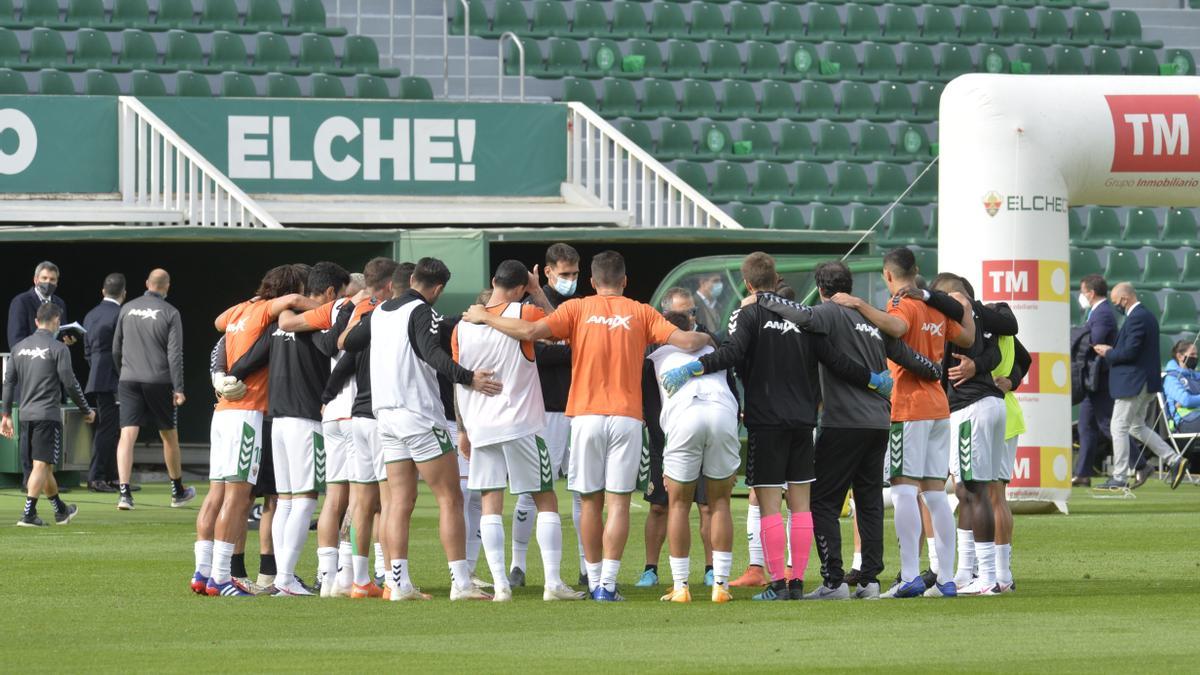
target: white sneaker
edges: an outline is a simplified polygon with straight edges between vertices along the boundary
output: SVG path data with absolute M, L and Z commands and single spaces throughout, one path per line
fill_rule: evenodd
M 495 589 L 492 599 L 493 602 L 512 602 L 512 591 L 510 586 L 503 586 Z
M 1015 592 L 1015 582 L 1011 581 L 1007 582 L 998 582 L 996 588 L 996 589 L 999 594 L 1003 594 Z
M 410 585 L 406 585 L 392 590 L 389 597 L 390 601 L 427 601 L 432 599 L 431 596 L 420 591 L 420 589 Z
M 274 595 L 275 597 L 288 596 L 313 596 L 311 592 L 294 579 L 291 583 L 285 586 L 277 586 Z
M 977 596 L 991 596 L 999 594 L 999 588 L 998 584 L 985 584 L 981 579 L 977 578 L 962 589 L 958 590 L 958 595 Z
M 275 575 L 258 574 L 256 582 L 255 581 L 256 585 L 264 588 L 273 585 L 275 580 Z
M 587 597 L 585 593 L 575 590 L 564 584 L 560 584 L 556 586 L 545 586 L 543 594 L 543 601 L 574 601 L 583 600 Z
M 328 597 L 350 597 L 352 589 L 351 585 L 342 585 L 336 576 L 331 584 L 330 593 Z
M 472 584 L 464 588 L 460 588 L 452 584 L 450 591 L 450 601 L 470 600 L 487 601 L 492 600 L 492 596 Z
M 880 589 L 878 583 L 873 582 L 868 584 L 859 584 L 856 589 L 853 595 L 855 599 L 880 599 Z
M 472 575 L 471 579 L 471 583 L 477 588 L 482 589 L 492 588 L 494 584 L 489 583 L 475 575 Z
M 977 577 L 972 573 L 960 573 L 955 576 L 954 581 L 957 588 L 961 589 L 967 587 Z
M 879 595 L 878 597 L 884 599 L 894 599 L 896 596 L 896 594 L 903 584 L 898 582 L 896 583 L 886 591 Z
M 812 591 L 804 596 L 804 600 L 845 600 L 850 598 L 849 588 L 846 583 L 842 583 L 836 588 L 831 588 L 824 584 L 822 584 Z

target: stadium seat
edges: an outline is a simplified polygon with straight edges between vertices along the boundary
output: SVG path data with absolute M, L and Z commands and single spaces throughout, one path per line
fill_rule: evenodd
M 794 80 L 817 79 L 825 77 L 821 75 L 819 65 L 820 60 L 816 52 L 815 46 L 804 43 L 789 43 L 786 48 L 787 57 L 783 65 L 783 79 Z
M 212 34 L 211 49 L 206 70 L 214 72 L 228 72 L 237 71 L 249 73 L 265 74 L 266 70 L 250 66 L 243 38 L 227 31 L 217 31 Z
M 841 85 L 841 94 L 838 112 L 832 119 L 850 121 L 864 118 L 868 119 L 875 115 L 877 108 L 877 103 L 873 92 L 867 84 L 856 82 L 846 82 Z
M 122 32 L 122 46 L 118 59 L 119 63 L 126 67 L 138 69 L 159 69 L 157 48 L 153 39 L 149 34 L 141 30 L 129 29 Z
M 1017 48 L 1016 53 L 1017 57 L 1014 63 L 1019 62 L 1024 64 L 1024 70 L 1029 74 L 1045 74 L 1049 72 L 1049 67 L 1047 63 L 1044 50 L 1040 47 L 1024 45 Z
M 252 27 L 247 28 L 240 23 L 238 10 L 235 0 L 203 0 L 200 18 L 200 25 L 211 29 L 222 29 L 237 32 L 254 32 L 257 30 Z
M 1110 15 L 1110 26 L 1108 38 L 1110 43 L 1144 47 L 1158 49 L 1162 47 L 1161 41 L 1143 40 L 1141 22 L 1136 12 L 1128 10 L 1113 10 Z
M 1069 256 L 1069 276 L 1072 287 L 1076 289 L 1083 277 L 1092 274 L 1103 274 L 1103 267 L 1095 251 L 1090 249 L 1071 246 Z
M 757 120 L 771 120 L 796 117 L 797 105 L 791 84 L 775 81 L 769 81 L 762 84 L 762 95 L 758 114 L 751 117 Z
M 1156 245 L 1171 248 L 1186 246 L 1192 246 L 1197 240 L 1197 223 L 1192 209 L 1183 209 L 1173 208 L 1168 210 L 1165 219 L 1162 233 Z
M 1164 300 L 1161 327 L 1163 331 L 1168 333 L 1193 332 L 1200 328 L 1197 318 L 1198 311 L 1192 294 L 1178 291 L 1167 292 Z
M 747 56 L 745 66 L 745 76 L 749 78 L 767 80 L 782 77 L 782 69 L 778 51 L 775 45 L 766 42 L 754 41 L 747 44 Z
M 883 36 L 883 29 L 875 8 L 860 4 L 851 4 L 846 7 L 846 18 L 844 39 L 851 42 L 861 42 L 877 40 Z
M 615 78 L 605 78 L 602 82 L 602 96 L 599 111 L 607 117 L 622 116 L 631 117 L 638 116 L 639 108 L 637 96 L 632 84 L 628 81 Z M 587 95 L 583 88 L 591 88 L 587 82 L 574 80 L 568 82 L 565 88 L 569 100 L 580 100 L 585 103 Z M 656 113 L 649 117 L 657 117 Z
M 1175 69 L 1175 75 L 1196 75 L 1197 73 L 1194 57 L 1190 51 L 1186 49 L 1167 49 L 1165 53 L 1164 62 L 1172 64 Z
M 526 74 L 537 77 L 545 77 L 545 61 L 538 42 L 527 38 L 518 38 L 524 49 L 524 54 L 519 50 L 515 41 L 509 42 L 507 46 L 507 55 L 505 61 L 505 74 L 510 75 L 518 75 L 521 59 L 524 58 Z M 585 75 L 581 71 L 578 75 Z
M 586 69 L 581 73 L 575 75 L 590 78 L 617 77 L 642 77 L 647 73 L 640 71 L 627 73 L 623 71 L 622 52 L 620 45 L 616 41 L 605 39 L 591 39 L 589 43 Z
M 638 39 L 627 42 L 628 48 L 627 53 L 632 56 L 641 56 L 644 60 L 644 75 L 654 77 L 665 77 L 666 67 L 658 42 L 650 40 Z
M 893 146 L 890 133 L 886 127 L 875 123 L 858 127 L 858 136 L 852 156 L 848 159 L 860 162 L 893 161 Z
M 342 55 L 340 63 L 342 71 L 370 74 L 385 78 L 398 77 L 401 73 L 400 69 L 392 67 L 386 68 L 381 67 L 378 46 L 374 39 L 369 37 L 356 35 L 347 37 L 343 40 Z
M 817 82 L 802 82 L 799 87 L 800 91 L 799 112 L 793 116 L 802 120 L 837 119 L 837 107 L 833 92 L 828 84 Z
M 255 40 L 254 65 L 267 71 L 288 73 L 303 72 L 293 66 L 291 51 L 286 39 L 282 36 L 269 33 L 259 33 Z
M 591 83 L 587 81 L 575 78 L 565 78 L 563 81 L 563 92 L 561 100 L 566 101 L 575 101 L 580 102 L 594 110 L 601 110 L 596 98 L 594 89 Z M 607 110 L 601 111 L 607 113 Z
M 836 207 L 818 204 L 812 208 L 810 226 L 811 230 L 826 231 L 844 231 L 848 229 L 844 216 L 841 209 Z
M 756 176 L 753 186 L 753 195 L 746 200 L 757 203 L 781 202 L 788 201 L 791 197 L 791 185 L 787 170 L 784 165 L 770 162 L 760 162 L 755 164 Z
M 1084 228 L 1079 208 L 1068 208 L 1068 218 L 1069 240 L 1073 245 L 1078 245 L 1082 242 Z
M 299 33 L 299 29 L 285 25 L 282 11 L 277 0 L 248 0 L 244 23 L 245 30 L 264 31 L 280 33 Z
M 915 167 L 912 173 L 913 187 L 903 203 L 921 205 L 937 201 L 938 174 L 936 166 L 920 178 L 916 178 L 925 167 L 921 166 Z M 881 165 L 876 169 L 881 169 L 892 165 Z
M 1073 13 L 1072 22 L 1071 44 L 1082 47 L 1097 44 L 1103 44 L 1108 40 L 1103 19 L 1099 13 L 1089 9 L 1079 8 Z
M 336 58 L 331 40 L 327 37 L 314 34 L 307 34 L 300 37 L 300 42 L 298 60 L 298 68 L 303 71 L 310 72 L 343 73 L 348 74 L 348 70 L 336 68 Z
M 67 53 L 64 40 L 60 32 L 49 28 L 40 27 L 32 29 L 30 47 L 26 63 L 31 67 L 46 68 L 67 67 Z
M 744 3 L 731 4 L 728 38 L 736 40 L 752 40 L 768 34 L 761 11 L 755 6 Z
M 548 46 L 544 70 L 535 74 L 542 76 L 560 77 L 566 75 L 588 75 L 579 42 L 572 39 L 552 38 L 547 42 Z M 517 65 L 515 56 L 508 62 L 513 66 Z M 528 54 L 530 44 L 537 44 L 530 41 L 525 41 Z M 529 64 L 527 64 L 527 72 L 529 72 Z
M 893 43 L 898 42 L 910 42 L 919 41 L 921 37 L 921 31 L 915 11 L 910 7 L 895 4 L 891 4 L 886 7 L 882 31 L 882 35 L 876 39 L 881 41 Z
M 530 26 L 530 21 L 520 0 L 499 0 L 494 6 L 490 30 L 483 34 L 494 37 L 498 37 L 506 32 L 512 32 L 518 35 L 526 35 Z
M 299 83 L 295 77 L 289 74 L 276 72 L 272 72 L 267 75 L 266 80 L 267 87 L 266 92 L 267 96 L 273 98 L 301 98 L 302 94 L 300 88 Z
M 61 20 L 57 0 L 24 0 L 21 15 L 21 25 L 35 27 L 33 26 L 55 29 L 66 29 L 71 28 L 70 24 Z
M 166 36 L 166 47 L 164 55 L 163 65 L 172 70 L 196 70 L 204 67 L 204 59 L 200 42 L 196 34 L 181 30 L 169 30 Z
M 468 0 L 468 14 L 470 21 L 470 29 L 472 34 L 479 34 L 486 33 L 490 24 L 486 8 L 481 0 Z M 454 12 L 449 28 L 451 33 L 457 35 L 463 35 L 465 19 L 461 6 L 458 2 L 452 3 Z
M 148 97 L 167 96 L 167 91 L 165 85 L 161 77 L 155 73 L 143 70 L 134 70 L 131 75 L 130 94 L 134 96 L 143 96 Z
M 975 67 L 969 49 L 962 45 L 943 45 L 940 50 L 938 80 L 947 81 L 964 74 L 975 72 Z
M 764 37 L 772 41 L 805 40 L 805 30 L 804 19 L 798 5 L 779 3 L 772 3 L 768 8 L 769 15 L 768 22 L 768 34 Z M 757 39 L 765 39 L 761 36 Z
M 827 173 L 823 165 L 816 163 L 804 161 L 795 163 L 796 173 L 796 180 L 793 186 L 791 202 L 800 203 L 819 202 L 828 199 L 831 188 Z
M 24 77 L 21 73 L 15 71 L 10 69 L 5 68 L 0 70 L 0 94 L 28 94 L 28 86 Z
M 211 97 L 213 92 L 206 76 L 194 72 L 183 70 L 175 74 L 175 95 L 187 97 Z
M 722 154 L 722 159 L 729 161 L 749 161 L 759 158 L 774 158 L 775 144 L 770 127 L 764 124 L 753 122 L 744 122 L 740 125 L 737 145 L 726 149 Z
M 898 78 L 899 68 L 893 48 L 885 44 L 868 44 L 863 47 L 862 70 L 860 75 L 861 79 L 869 81 L 891 80 Z
M 978 52 L 978 59 L 979 70 L 983 72 L 995 74 L 1010 72 L 1010 61 L 1006 49 L 1002 47 L 994 45 L 980 45 Z
M 615 37 L 635 38 L 647 35 L 647 20 L 642 6 L 639 2 L 625 1 L 612 2 L 613 16 L 610 34 Z M 552 19 L 557 20 L 556 16 L 551 13 Z
M 1076 47 L 1061 45 L 1057 45 L 1052 48 L 1053 57 L 1052 72 L 1056 74 L 1063 74 L 1082 75 L 1087 73 L 1084 55 L 1082 51 Z
M 9 68 L 22 68 L 26 67 L 21 58 L 21 48 L 17 33 L 7 28 L 0 27 L 0 67 Z
M 829 64 L 834 64 L 837 70 L 836 74 L 829 75 L 829 80 L 860 79 L 860 67 L 859 60 L 854 47 L 845 43 L 826 43 L 822 49 L 822 65 Z
M 694 40 L 723 39 L 727 34 L 727 27 L 724 15 L 718 5 L 711 3 L 702 2 L 691 4 L 691 18 L 686 38 Z
M 767 227 L 763 219 L 761 211 L 757 206 L 742 204 L 730 204 L 729 213 L 743 228 L 750 229 L 764 229 Z
M 433 100 L 434 97 L 431 84 L 427 79 L 418 76 L 400 77 L 399 84 L 399 90 L 397 98 L 408 100 Z
M 630 116 L 648 119 L 660 117 L 671 117 L 678 114 L 679 104 L 675 89 L 670 82 L 654 79 L 648 79 L 643 82 L 643 93 L 639 110 Z M 710 109 L 715 109 L 715 96 Z
M 781 160 L 803 160 L 811 158 L 814 144 L 807 125 L 796 123 L 784 123 L 781 127 L 779 146 L 776 155 Z
M 665 160 L 677 160 L 684 159 L 691 160 L 698 159 L 695 140 L 692 135 L 690 127 L 685 123 L 681 122 L 669 121 L 662 124 L 655 155 Z M 706 139 L 702 139 L 702 146 L 706 140 Z
M 702 117 L 710 117 L 716 119 L 729 119 L 737 116 L 719 110 L 716 96 L 711 83 L 699 80 L 685 80 L 682 84 L 682 92 L 679 109 L 673 116 L 682 119 L 696 119 Z
M 984 8 L 966 6 L 962 8 L 959 26 L 958 37 L 955 42 L 977 43 L 997 41 L 1003 43 L 1004 39 L 996 40 L 995 35 L 995 28 L 991 16 Z M 1007 42 L 1011 45 L 1011 39 Z
M 154 29 L 154 24 L 150 19 L 150 13 L 147 0 L 114 0 L 111 19 L 112 29 L 117 30 L 122 28 L 148 30 Z
M 153 29 L 159 31 L 175 28 L 195 30 L 202 29 L 197 23 L 196 13 L 190 0 L 159 0 L 154 22 Z M 214 26 L 206 25 L 204 30 L 212 30 Z
M 1159 226 L 1157 216 L 1153 210 L 1141 208 L 1130 208 L 1126 216 L 1126 223 L 1119 246 L 1126 248 L 1139 248 L 1145 246 L 1153 246 L 1159 244 Z
M 1069 24 L 1066 14 L 1060 9 L 1048 7 L 1040 7 L 1035 10 L 1035 21 L 1032 42 L 1044 46 L 1069 43 L 1070 39 L 1070 31 Z
M 757 101 L 753 87 L 750 83 L 742 81 L 725 81 L 723 86 L 724 92 L 721 100 L 719 113 L 709 113 L 710 117 L 717 119 L 734 119 L 746 117 L 751 117 L 756 114 L 757 106 Z M 699 113 L 703 116 L 703 110 Z
M 1180 269 L 1172 252 L 1158 250 L 1147 253 L 1143 274 L 1138 285 L 1138 289 L 1154 290 L 1177 287 L 1180 276 Z
M 939 108 L 940 98 L 944 85 L 937 83 L 927 84 L 922 84 L 918 91 L 918 95 L 915 105 L 915 112 L 910 116 L 909 121 L 921 123 L 931 122 L 937 119 Z
M 112 73 L 99 70 L 87 70 L 84 76 L 84 85 L 83 94 L 91 96 L 117 96 L 121 94 L 120 89 L 117 79 Z
M 802 211 L 799 207 L 792 205 L 777 205 L 772 210 L 770 222 L 770 229 L 783 230 L 801 230 L 808 229 Z
M 925 248 L 913 249 L 913 252 L 917 263 L 918 273 L 927 278 L 931 278 L 938 273 L 938 256 L 936 250 Z
M 331 99 L 338 99 L 347 97 L 344 86 L 339 77 L 322 73 L 317 73 L 310 76 L 310 94 L 312 98 Z
M 287 26 L 292 32 L 313 32 L 329 36 L 343 36 L 347 33 L 346 29 L 338 26 L 328 26 L 325 8 L 321 0 L 292 0 L 290 13 Z
M 1093 207 L 1088 210 L 1087 220 L 1081 241 L 1076 242 L 1076 245 L 1093 248 L 1118 245 L 1121 238 L 1121 227 L 1118 216 L 1113 209 L 1104 207 Z
M 881 211 L 878 207 L 872 206 L 857 206 L 851 208 L 851 215 L 849 223 L 849 229 L 853 231 L 869 231 L 876 223 L 880 222 Z
M 1170 332 L 1166 330 L 1165 326 L 1161 325 L 1163 312 L 1162 307 L 1156 295 L 1150 292 L 1139 293 L 1139 300 L 1152 315 L 1159 318 L 1160 324 L 1160 334 Z M 1115 282 L 1109 280 L 1110 286 Z
M 1033 31 L 1027 14 L 1024 9 L 1012 7 L 1005 7 L 1000 10 L 995 41 L 1001 44 L 1014 44 L 1028 42 L 1033 39 Z
M 937 79 L 937 67 L 932 51 L 928 46 L 921 44 L 907 44 L 902 46 L 901 51 L 899 80 L 904 81 L 927 81 Z
M 73 95 L 76 93 L 75 86 L 69 74 L 61 70 L 49 69 L 44 69 L 39 74 L 38 93 L 44 95 Z
M 682 10 L 678 5 L 667 2 L 654 3 L 650 24 L 649 33 L 657 39 L 678 38 L 676 39 L 688 39 L 688 25 Z M 578 22 L 579 5 L 576 7 L 576 21 Z
M 745 170 L 740 164 L 734 163 L 718 162 L 715 167 L 715 172 L 712 187 L 708 197 L 715 202 L 725 203 L 749 196 L 750 186 Z
M 742 76 L 742 60 L 737 46 L 734 42 L 722 41 L 716 41 L 708 44 L 708 57 L 706 66 L 700 76 L 709 79 L 719 79 L 736 78 Z
M 118 71 L 127 69 L 113 63 L 114 52 L 106 34 L 98 30 L 85 28 L 76 32 L 76 42 L 72 62 L 77 69 L 97 68 Z
M 1184 260 L 1180 279 L 1176 286 L 1180 289 L 1193 291 L 1200 290 L 1200 250 L 1189 250 L 1184 255 Z
M 957 41 L 959 30 L 954 16 L 948 8 L 926 5 L 924 8 L 922 25 L 920 37 L 912 41 L 931 44 Z
M 565 8 L 565 3 L 555 0 L 538 0 L 534 5 L 532 27 L 526 34 L 531 37 L 542 38 L 559 35 L 564 35 L 570 32 L 569 27 L 569 20 Z M 616 24 L 614 20 L 613 34 L 616 34 Z M 644 14 L 643 16 L 643 31 L 644 29 Z M 640 4 L 637 9 L 640 11 Z
M 847 204 L 851 202 L 873 203 L 870 182 L 864 169 L 861 165 L 846 163 L 840 163 L 834 166 L 834 178 L 830 195 L 825 201 L 835 204 Z
M 691 162 L 679 162 L 674 165 L 673 169 L 675 174 L 695 189 L 703 194 L 707 194 L 709 187 L 709 182 L 704 167 L 699 164 Z
M 916 244 L 921 245 L 931 245 L 937 242 L 928 237 L 925 221 L 919 209 L 915 207 L 904 205 L 896 205 L 889 216 L 886 231 L 880 233 L 879 239 L 890 246 L 896 246 Z
M 804 39 L 812 42 L 835 41 L 843 38 L 843 25 L 835 7 L 822 3 L 807 3 L 808 13 L 807 29 Z
M 252 78 L 245 74 L 233 72 L 227 72 L 222 74 L 220 96 L 225 97 L 254 98 L 258 95 L 257 89 Z
M 703 59 L 697 43 L 681 40 L 672 40 L 667 43 L 667 56 L 664 69 L 664 76 L 675 79 L 703 76 L 704 70 Z
M 653 136 L 649 128 L 644 122 L 633 120 L 623 120 L 616 125 L 619 131 L 637 145 L 649 152 L 654 152 L 654 143 Z M 657 154 L 655 158 L 662 159 L 668 159 Z
M 1156 55 L 1152 50 L 1140 47 L 1133 47 L 1127 50 L 1128 58 L 1128 74 L 1133 75 L 1157 75 L 1161 74 L 1159 61 Z
M 1135 254 L 1129 251 L 1119 250 L 1112 250 L 1108 256 L 1104 276 L 1111 286 L 1123 281 L 1136 283 L 1142 276 L 1142 270 Z
M 888 83 L 881 83 L 879 91 L 879 106 L 875 116 L 868 118 L 874 121 L 885 122 L 897 120 L 905 120 L 913 118 L 913 100 L 908 87 L 902 84 Z
M 102 0 L 68 0 L 67 13 L 67 23 L 76 26 L 103 29 L 111 28 L 106 18 Z M 72 92 L 75 87 L 72 83 Z

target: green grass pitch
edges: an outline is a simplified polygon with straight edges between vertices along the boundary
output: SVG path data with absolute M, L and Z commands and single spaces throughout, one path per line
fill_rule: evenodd
M 81 510 L 71 525 L 37 530 L 13 527 L 23 501 L 15 490 L 0 491 L 0 511 L 7 520 L 0 532 L 0 669 L 9 672 L 156 672 L 575 671 L 728 672 L 822 670 L 931 671 L 1193 671 L 1200 648 L 1200 488 L 1186 484 L 1174 492 L 1153 480 L 1131 501 L 1098 501 L 1079 488 L 1072 496 L 1071 515 L 1017 515 L 1013 564 L 1019 592 L 1003 597 L 833 602 L 751 603 L 747 589 L 736 589 L 734 604 L 711 605 L 701 584 L 702 554 L 692 553 L 695 602 L 689 607 L 657 602 L 664 588 L 643 590 L 632 587 L 643 565 L 642 527 L 647 509 L 637 507 L 621 577 L 626 604 L 543 603 L 540 598 L 540 562 L 535 544 L 530 553 L 530 587 L 518 589 L 511 605 L 448 602 L 448 573 L 436 536 L 436 506 L 424 491 L 414 518 L 411 559 L 415 582 L 436 597 L 427 603 L 277 598 L 198 598 L 186 589 L 192 566 L 194 508 L 169 509 L 166 486 L 154 485 L 139 493 L 136 512 L 117 512 L 114 497 L 77 490 L 68 496 Z M 734 501 L 734 575 L 745 566 L 744 499 Z M 574 577 L 575 560 L 568 501 L 564 499 L 565 574 Z M 316 566 L 314 532 L 300 564 L 300 574 L 311 581 Z M 898 568 L 889 515 L 886 545 L 888 577 Z M 815 553 L 807 574 L 809 587 L 819 582 Z M 258 557 L 251 552 L 246 564 L 254 573 Z M 248 549 L 257 552 L 257 534 L 251 533 Z M 670 583 L 663 553 L 664 584 Z

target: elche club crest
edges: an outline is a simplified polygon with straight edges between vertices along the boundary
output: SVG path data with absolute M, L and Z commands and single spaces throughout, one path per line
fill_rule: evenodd
M 1002 197 L 995 191 L 989 191 L 983 198 L 983 205 L 989 217 L 993 217 L 998 213 L 1002 206 L 1003 202 Z

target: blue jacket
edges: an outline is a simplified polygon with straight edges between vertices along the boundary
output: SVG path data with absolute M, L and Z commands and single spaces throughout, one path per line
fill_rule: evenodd
M 114 302 L 104 300 L 87 314 L 83 322 L 86 333 L 83 340 L 85 353 L 90 368 L 85 393 L 107 392 L 117 392 L 118 374 L 114 364 L 112 350 L 115 327 L 121 306 Z
M 35 288 L 31 287 L 26 291 L 21 293 L 12 299 L 9 309 L 7 328 L 7 343 L 10 350 L 18 343 L 33 334 L 37 330 L 35 320 L 36 314 L 42 303 Z M 62 311 L 61 324 L 69 323 L 65 301 L 56 295 L 50 297 L 52 303 L 57 304 Z
M 1161 391 L 1160 369 L 1163 362 L 1160 356 L 1158 320 L 1144 305 L 1139 304 L 1129 314 L 1119 332 L 1117 340 L 1105 358 L 1110 365 L 1109 387 L 1112 398 L 1130 398 L 1138 395 L 1144 386 L 1148 394 Z
M 1110 301 L 1106 299 L 1096 305 L 1090 310 L 1086 322 L 1090 335 L 1090 344 L 1095 345 L 1100 344 L 1113 345 L 1117 342 L 1118 328 L 1115 313 Z M 1107 361 L 1096 356 L 1093 351 L 1092 355 L 1098 362 L 1098 372 L 1094 372 L 1089 382 L 1090 395 L 1094 396 L 1109 397 L 1107 369 L 1109 365 Z M 1093 363 L 1089 359 L 1088 364 Z
M 1189 420 L 1200 419 L 1200 372 L 1183 368 L 1176 360 L 1170 359 L 1164 369 L 1166 373 L 1163 379 L 1163 389 L 1168 409 L 1172 415 L 1176 424 L 1180 423 L 1185 417 L 1180 413 L 1180 409 L 1194 409 L 1191 413 L 1185 416 Z

